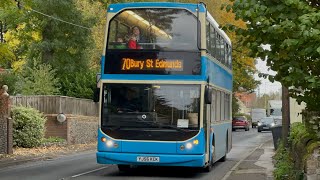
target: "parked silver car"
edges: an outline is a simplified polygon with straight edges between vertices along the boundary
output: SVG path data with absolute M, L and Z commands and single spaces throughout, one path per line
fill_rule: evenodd
M 276 125 L 275 121 L 273 117 L 264 117 L 263 119 L 262 117 L 258 123 L 258 132 L 265 131 L 269 131 L 272 129 L 270 128 Z

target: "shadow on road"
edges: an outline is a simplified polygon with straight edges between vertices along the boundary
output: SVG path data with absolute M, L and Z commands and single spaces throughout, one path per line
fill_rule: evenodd
M 142 177 L 163 177 L 184 178 L 197 178 L 205 174 L 201 173 L 204 171 L 200 168 L 196 168 L 180 167 L 158 167 L 146 166 L 142 166 L 140 167 L 132 168 L 132 170 L 128 172 L 119 172 L 119 171 L 103 175 L 109 177 L 125 177 L 129 176 Z

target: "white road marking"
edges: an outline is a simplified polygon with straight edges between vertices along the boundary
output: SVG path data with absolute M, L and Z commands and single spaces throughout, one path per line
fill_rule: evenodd
M 104 167 L 103 167 L 89 171 L 79 174 L 71 176 L 73 178 L 74 178 L 84 175 L 94 172 L 104 169 L 108 168 L 109 167 L 111 166 L 106 166 Z
M 229 178 L 232 173 L 232 172 L 236 171 L 237 167 L 247 158 L 252 154 L 258 149 L 262 147 L 265 143 L 261 143 L 263 144 L 260 144 L 260 146 L 255 148 L 244 156 L 244 158 L 243 158 L 231 168 L 231 170 L 226 173 L 226 175 L 220 180 L 227 180 L 227 178 Z

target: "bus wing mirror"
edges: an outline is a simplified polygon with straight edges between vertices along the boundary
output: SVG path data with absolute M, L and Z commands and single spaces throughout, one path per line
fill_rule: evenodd
M 212 100 L 212 90 L 208 87 L 210 86 L 206 86 L 205 91 L 205 98 L 204 96 L 205 100 L 205 104 L 211 104 Z
M 99 102 L 99 98 L 100 88 L 96 88 L 94 91 L 93 98 L 94 103 L 95 102 Z

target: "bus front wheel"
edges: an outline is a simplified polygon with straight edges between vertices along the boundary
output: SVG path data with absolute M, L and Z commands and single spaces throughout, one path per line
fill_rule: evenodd
M 208 162 L 207 166 L 203 167 L 204 172 L 210 172 L 211 171 L 213 167 L 214 161 L 215 148 L 216 147 L 212 146 L 212 150 L 213 152 L 211 158 L 212 159 Z M 214 142 L 213 143 L 214 145 Z

